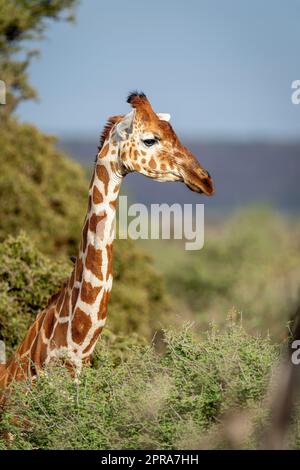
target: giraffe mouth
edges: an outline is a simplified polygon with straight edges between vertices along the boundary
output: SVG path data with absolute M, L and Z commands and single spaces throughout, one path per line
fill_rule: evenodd
M 186 149 L 187 159 L 185 156 L 185 160 L 181 159 L 178 163 L 177 167 L 182 180 L 185 184 L 191 191 L 195 192 L 209 196 L 213 195 L 215 191 L 213 181 L 208 171 L 202 167 L 196 158 Z
M 185 180 L 184 182 L 189 189 L 194 192 L 196 192 L 200 194 L 204 194 L 207 196 L 211 196 L 214 194 L 215 190 L 212 183 L 198 183 L 196 184 L 193 182 Z
M 212 179 L 209 174 L 209 173 L 204 170 L 199 174 L 195 172 L 186 172 L 183 176 L 183 181 L 188 188 L 192 191 L 200 194 L 204 194 L 207 196 L 211 196 L 215 193 L 214 185 Z

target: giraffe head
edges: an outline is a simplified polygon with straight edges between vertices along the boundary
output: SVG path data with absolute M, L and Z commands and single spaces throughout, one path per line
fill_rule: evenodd
M 119 143 L 119 161 L 123 174 L 136 171 L 148 177 L 161 181 L 182 181 L 193 191 L 211 196 L 214 191 L 213 182 L 207 170 L 205 170 L 190 151 L 182 145 L 173 129 L 169 123 L 170 115 L 166 114 L 155 114 L 146 96 L 142 93 L 131 93 L 126 101 L 133 107 L 131 112 L 125 116 L 118 116 L 110 119 L 115 123 L 113 131 L 115 140 Z

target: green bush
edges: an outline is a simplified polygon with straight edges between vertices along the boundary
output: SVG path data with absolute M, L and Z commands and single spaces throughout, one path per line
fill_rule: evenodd
M 52 294 L 56 292 L 70 273 L 72 268 L 71 262 L 54 260 L 41 253 L 34 245 L 27 235 L 23 232 L 17 237 L 8 237 L 0 246 L 0 339 L 4 340 L 9 354 L 23 338 L 29 326 L 40 310 L 44 308 Z M 170 311 L 168 302 L 161 279 L 153 269 L 149 258 L 135 250 L 130 242 L 125 244 L 126 250 L 122 251 L 122 246 L 117 250 L 115 268 L 115 283 L 109 306 L 107 326 L 113 334 L 132 334 L 137 333 L 149 339 L 157 328 L 166 320 Z M 153 312 L 160 312 L 154 317 Z
M 27 74 L 29 65 L 33 57 L 37 52 L 37 41 L 43 37 L 42 34 L 49 24 L 49 20 L 73 20 L 73 10 L 76 0 L 29 1 L 25 0 L 0 0 L 0 61 L 1 79 L 4 80 L 7 86 L 7 96 L 6 105 L 0 107 L 0 117 L 1 121 L 9 117 L 19 103 L 25 100 L 35 97 L 36 93 L 29 82 Z M 31 41 L 35 41 L 33 50 L 30 44 Z
M 84 368 L 78 384 L 64 368 L 58 364 L 50 366 L 32 386 L 23 382 L 16 385 L 15 390 L 2 418 L 2 430 L 11 436 L 10 446 L 15 449 L 157 449 L 198 448 L 205 444 L 209 432 L 229 409 L 246 408 L 255 409 L 254 422 L 260 419 L 263 400 L 272 368 L 278 357 L 278 347 L 271 344 L 268 338 L 248 336 L 239 324 L 229 324 L 222 334 L 213 327 L 200 341 L 195 339 L 188 325 L 176 332 L 167 331 L 165 335 L 165 352 L 157 355 L 153 347 L 129 346 L 127 357 L 116 366 L 114 348 L 108 348 L 105 342 L 100 343 L 98 363 L 92 368 Z M 244 446 L 251 445 L 250 437 Z
M 284 327 L 300 303 L 300 229 L 296 222 L 281 217 L 269 209 L 255 207 L 243 210 L 223 223 L 218 223 L 214 226 L 207 225 L 204 248 L 197 252 L 187 252 L 178 259 L 178 251 L 173 246 L 173 252 L 168 254 L 177 269 L 167 267 L 165 273 L 169 290 L 191 310 L 202 328 L 212 320 L 224 325 L 227 312 L 234 307 L 241 312 L 245 326 L 253 331 L 271 332 L 274 336 L 281 337 L 288 332 Z
M 59 262 L 54 262 L 38 251 L 25 233 L 21 233 L 17 238 L 9 237 L 4 242 L 0 244 L 0 339 L 4 340 L 6 345 L 7 351 L 10 354 L 23 338 L 29 326 L 41 308 L 45 306 L 50 297 L 60 286 L 62 282 L 67 276 L 70 270 L 70 264 Z
M 1 201 L 0 240 L 4 239 L 7 235 L 17 235 L 21 228 L 26 231 L 43 252 L 57 255 L 63 253 L 76 254 L 87 204 L 88 184 L 85 170 L 75 162 L 68 159 L 60 152 L 55 149 L 55 139 L 41 134 L 35 127 L 10 120 L 7 124 L 0 127 L 1 155 L 0 196 Z

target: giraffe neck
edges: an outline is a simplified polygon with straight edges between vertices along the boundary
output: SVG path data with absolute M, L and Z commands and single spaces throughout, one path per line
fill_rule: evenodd
M 84 224 L 80 246 L 74 269 L 65 290 L 64 296 L 58 314 L 57 323 L 61 326 L 55 334 L 55 329 L 49 342 L 49 353 L 46 362 L 59 353 L 61 348 L 68 347 L 68 353 L 73 361 L 80 364 L 90 356 L 95 346 L 96 341 L 104 326 L 106 319 L 108 302 L 113 281 L 112 268 L 112 251 L 115 232 L 115 220 L 117 200 L 122 179 L 117 160 L 117 151 L 108 140 L 104 145 L 97 158 L 89 192 L 88 209 Z M 61 328 L 65 330 L 65 346 L 61 344 Z
M 98 155 L 89 191 L 88 209 L 84 224 L 80 246 L 75 265 L 69 279 L 61 289 L 49 302 L 45 310 L 39 314 L 29 329 L 24 339 L 6 365 L 0 369 L 0 388 L 5 388 L 14 380 L 20 380 L 35 375 L 37 370 L 53 358 L 64 357 L 80 370 L 83 362 L 87 362 L 106 321 L 108 300 L 112 286 L 112 248 L 115 231 L 115 219 L 117 199 L 122 180 L 122 176 L 118 162 L 119 145 L 107 139 Z

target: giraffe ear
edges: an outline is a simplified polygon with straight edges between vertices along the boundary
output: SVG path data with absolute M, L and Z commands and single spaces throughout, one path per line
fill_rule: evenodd
M 117 124 L 116 129 L 118 136 L 123 140 L 126 138 L 127 134 L 132 132 L 132 126 L 135 114 L 135 110 L 133 110 L 129 113 Z
M 157 115 L 159 119 L 164 121 L 169 122 L 171 118 L 171 115 L 168 113 L 157 113 Z

